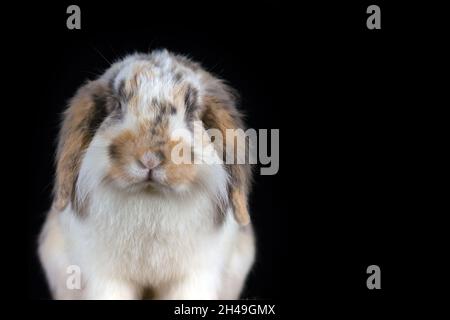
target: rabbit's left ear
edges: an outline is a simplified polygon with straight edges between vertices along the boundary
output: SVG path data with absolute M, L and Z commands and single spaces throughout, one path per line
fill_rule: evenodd
M 68 108 L 65 112 L 59 137 L 56 161 L 56 176 L 53 205 L 56 210 L 62 211 L 71 200 L 77 211 L 77 205 L 75 187 L 80 167 L 83 154 L 94 136 L 96 131 L 108 113 L 105 106 L 105 99 L 107 90 L 107 86 L 102 80 L 97 80 L 89 82 L 80 88 L 70 102 Z
M 242 116 L 236 108 L 235 98 L 228 87 L 221 85 L 218 89 L 216 95 L 208 95 L 204 97 L 204 108 L 201 117 L 206 129 L 218 129 L 222 135 L 222 145 L 214 145 L 219 154 L 225 161 L 227 154 L 237 155 L 237 148 L 246 148 L 245 144 L 233 143 L 233 148 L 229 148 L 231 144 L 227 144 L 226 137 L 226 129 L 243 129 Z M 233 210 L 236 221 L 242 225 L 247 225 L 250 221 L 250 217 L 248 209 L 248 197 L 251 181 L 251 168 L 249 164 L 225 164 L 225 167 L 228 172 L 230 179 L 228 187 L 229 200 Z M 243 153 L 247 154 L 249 150 L 245 149 Z

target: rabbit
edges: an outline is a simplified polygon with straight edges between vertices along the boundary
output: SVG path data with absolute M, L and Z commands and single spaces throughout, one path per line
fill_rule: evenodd
M 111 65 L 101 76 L 84 84 L 70 101 L 64 114 L 57 147 L 55 183 L 52 204 L 39 237 L 38 253 L 53 299 L 144 299 L 149 291 L 152 299 L 238 299 L 255 259 L 255 237 L 249 215 L 248 202 L 252 176 L 251 165 L 218 161 L 206 161 L 208 157 L 221 160 L 241 146 L 229 148 L 225 139 L 213 141 L 207 131 L 211 128 L 223 133 L 228 129 L 244 128 L 243 117 L 237 108 L 235 91 L 190 58 L 164 50 L 129 55 Z M 174 163 L 172 150 L 180 144 L 201 161 L 193 163 Z M 214 148 L 212 153 L 198 154 L 195 143 L 194 130 L 207 134 L 201 137 Z M 79 286 L 68 285 L 73 265 L 79 268 Z

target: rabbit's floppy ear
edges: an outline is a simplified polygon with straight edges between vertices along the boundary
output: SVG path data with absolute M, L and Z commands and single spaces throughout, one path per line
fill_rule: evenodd
M 64 209 L 71 200 L 75 201 L 75 187 L 80 167 L 83 154 L 91 141 L 96 131 L 106 116 L 107 112 L 105 103 L 108 87 L 102 80 L 96 80 L 87 83 L 79 89 L 75 95 L 70 101 L 68 109 L 64 112 L 62 125 L 59 136 L 56 160 L 56 176 L 53 205 L 55 209 L 60 210 Z
M 232 153 L 236 156 L 237 148 L 247 147 L 241 143 L 235 143 L 230 149 L 230 144 L 227 144 L 226 133 L 226 129 L 243 129 L 242 116 L 236 108 L 235 96 L 231 89 L 220 82 L 220 86 L 205 96 L 204 97 L 204 108 L 201 117 L 206 129 L 217 129 L 222 133 L 221 145 L 214 144 L 219 154 L 225 161 L 227 154 Z M 226 169 L 230 178 L 228 188 L 229 200 L 233 210 L 236 221 L 241 225 L 245 225 L 250 222 L 250 218 L 248 208 L 248 196 L 251 180 L 251 168 L 249 164 L 228 164 L 224 161 Z M 249 151 L 247 148 L 244 150 L 246 155 Z

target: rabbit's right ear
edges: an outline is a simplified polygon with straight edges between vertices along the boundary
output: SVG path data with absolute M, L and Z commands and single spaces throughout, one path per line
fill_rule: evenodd
M 89 82 L 80 88 L 70 102 L 68 107 L 63 116 L 63 122 L 60 132 L 57 150 L 56 165 L 56 176 L 53 207 L 59 211 L 65 208 L 71 200 L 76 203 L 75 186 L 78 175 L 83 154 L 94 136 L 96 131 L 107 115 L 106 98 L 108 95 L 108 86 L 103 80 L 96 80 Z

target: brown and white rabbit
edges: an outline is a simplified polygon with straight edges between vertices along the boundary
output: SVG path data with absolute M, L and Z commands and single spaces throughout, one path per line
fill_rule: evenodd
M 250 224 L 247 203 L 251 174 L 250 166 L 243 164 L 228 164 L 205 158 L 218 157 L 221 161 L 226 155 L 238 151 L 227 146 L 224 139 L 219 143 L 206 139 L 214 148 L 212 153 L 197 152 L 193 131 L 198 130 L 207 134 L 207 129 L 217 129 L 225 135 L 225 130 L 242 128 L 243 124 L 230 88 L 206 71 L 198 64 L 182 56 L 162 50 L 146 54 L 133 54 L 114 64 L 98 79 L 87 83 L 79 89 L 65 113 L 58 144 L 54 201 L 40 236 L 39 254 L 53 297 L 57 299 L 138 299 L 150 289 L 156 299 L 234 299 L 239 297 L 245 280 L 254 260 L 254 235 Z M 194 163 L 176 163 L 171 160 L 173 148 L 181 144 L 199 160 Z M 81 287 L 74 289 L 66 285 L 71 266 L 77 266 L 81 272 Z

